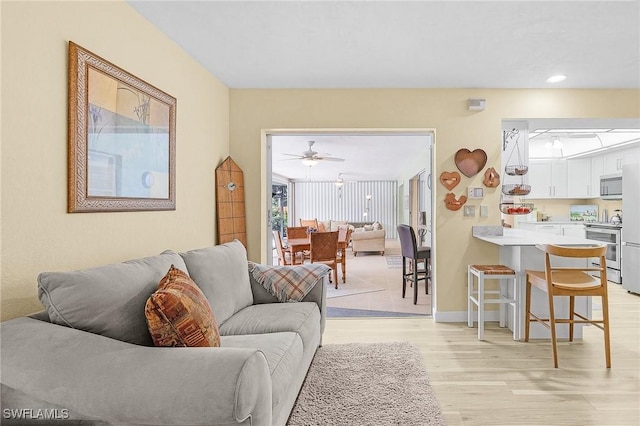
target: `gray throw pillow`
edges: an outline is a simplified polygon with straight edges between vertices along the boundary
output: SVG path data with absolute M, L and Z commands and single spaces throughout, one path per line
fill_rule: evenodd
M 246 251 L 245 247 L 237 240 L 225 244 L 189 251 L 181 254 L 187 267 L 190 276 L 200 288 L 209 302 L 216 320 L 220 326 L 234 314 L 242 309 L 253 304 L 253 295 L 250 284 Z
M 132 260 L 125 262 L 88 269 L 66 272 L 44 272 L 38 276 L 38 295 L 50 318 L 51 322 L 139 345 L 153 346 L 153 342 L 148 329 L 144 312 L 146 301 L 157 288 L 158 284 L 172 265 L 179 269 L 187 270 L 181 256 L 170 250 L 156 256 Z

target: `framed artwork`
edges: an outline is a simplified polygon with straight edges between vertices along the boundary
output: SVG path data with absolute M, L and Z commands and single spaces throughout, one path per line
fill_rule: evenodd
M 175 152 L 176 99 L 162 91 L 74 43 L 69 41 L 68 137 L 68 212 L 144 211 L 155 210 L 175 210 L 176 185 Z

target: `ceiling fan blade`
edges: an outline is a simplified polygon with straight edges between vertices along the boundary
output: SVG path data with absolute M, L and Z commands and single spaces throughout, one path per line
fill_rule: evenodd
M 342 158 L 332 157 L 316 157 L 315 159 L 323 161 L 329 161 L 342 162 L 346 160 Z
M 302 156 L 298 154 L 293 154 L 283 153 L 280 155 L 291 156 L 295 157 L 299 159 L 306 158 L 305 156 Z

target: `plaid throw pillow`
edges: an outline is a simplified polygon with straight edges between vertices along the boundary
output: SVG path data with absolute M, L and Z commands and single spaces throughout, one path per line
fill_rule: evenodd
M 149 330 L 155 346 L 186 347 L 220 347 L 220 337 L 217 323 L 207 299 L 199 288 L 187 274 L 172 265 L 168 272 L 161 280 L 156 291 L 147 300 L 145 308 L 145 314 Z

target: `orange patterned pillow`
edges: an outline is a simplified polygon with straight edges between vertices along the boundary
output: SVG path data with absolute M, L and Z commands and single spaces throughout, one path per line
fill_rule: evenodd
M 145 308 L 145 314 L 149 330 L 155 346 L 186 347 L 220 347 L 220 339 L 218 326 L 209 304 L 201 290 L 186 273 L 172 266 L 159 283 L 158 288 L 147 300 Z

